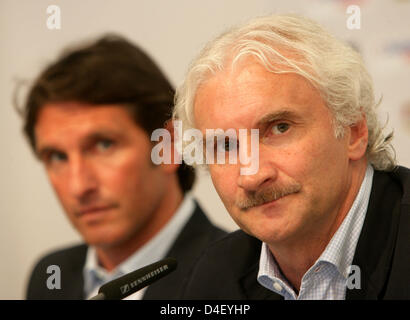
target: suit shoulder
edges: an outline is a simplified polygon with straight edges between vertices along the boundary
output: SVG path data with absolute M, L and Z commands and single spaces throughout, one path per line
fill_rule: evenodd
M 87 250 L 88 246 L 84 244 L 79 244 L 73 246 L 56 249 L 48 252 L 41 257 L 38 261 L 36 265 L 53 264 L 68 262 L 72 263 L 74 259 L 75 261 L 85 257 Z
M 253 267 L 255 261 L 257 261 L 260 253 L 261 242 L 257 239 L 248 235 L 241 230 L 237 230 L 226 235 L 210 244 L 203 253 L 199 257 L 195 266 L 194 273 L 206 273 L 210 274 L 213 272 L 217 273 L 230 272 L 236 276 L 240 276 L 240 274 L 245 273 L 248 269 Z
M 211 243 L 222 237 L 228 233 L 211 222 L 205 213 L 196 201 L 196 206 L 194 211 L 191 217 L 186 224 L 182 230 L 176 242 L 179 246 L 183 243 L 195 241 L 199 241 L 198 246 L 207 247 Z
M 394 169 L 392 173 L 392 174 L 395 179 L 398 180 L 403 192 L 403 196 L 402 201 L 405 204 L 409 205 L 410 203 L 410 169 L 405 167 L 399 166 Z
M 46 290 L 45 285 L 48 276 L 47 271 L 48 267 L 52 265 L 58 266 L 62 273 L 67 274 L 82 272 L 81 271 L 84 264 L 88 245 L 82 244 L 72 246 L 53 250 L 47 253 L 37 260 L 32 269 L 30 274 L 26 292 L 26 299 L 51 299 L 49 290 Z
M 207 258 L 222 258 L 221 260 L 231 266 L 236 266 L 237 269 L 241 269 L 245 268 L 248 262 L 252 262 L 259 257 L 261 245 L 261 241 L 247 234 L 241 230 L 237 230 L 227 234 L 214 242 L 208 247 L 203 256 Z
M 185 299 L 217 299 L 229 297 L 233 299 L 243 299 L 244 295 L 241 286 L 241 279 L 256 270 L 259 260 L 261 242 L 255 238 L 248 235 L 241 230 L 237 230 L 221 238 L 210 245 L 198 259 L 186 283 L 182 297 Z

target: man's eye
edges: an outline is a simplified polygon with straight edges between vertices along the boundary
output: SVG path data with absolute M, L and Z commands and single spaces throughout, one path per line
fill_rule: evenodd
M 288 130 L 290 126 L 289 125 L 288 123 L 280 122 L 282 123 L 278 123 L 272 126 L 272 130 L 271 128 L 273 134 L 278 135 L 282 134 Z
M 67 156 L 63 153 L 59 152 L 54 152 L 50 153 L 47 159 L 47 162 L 52 163 L 61 162 L 67 160 Z
M 98 141 L 96 145 L 99 150 L 104 151 L 108 149 L 114 145 L 113 141 L 106 139 L 107 140 L 102 140 Z
M 218 151 L 225 152 L 236 151 L 238 147 L 238 141 L 234 140 L 236 139 L 231 139 L 227 137 L 223 140 L 225 141 L 218 141 L 217 145 Z

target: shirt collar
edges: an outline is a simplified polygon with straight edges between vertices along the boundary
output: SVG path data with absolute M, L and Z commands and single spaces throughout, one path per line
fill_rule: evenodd
M 336 266 L 340 274 L 346 279 L 347 279 L 349 272 L 349 268 L 353 260 L 355 250 L 364 220 L 366 213 L 370 196 L 374 171 L 371 165 L 368 165 L 365 176 L 358 193 L 347 215 L 327 246 L 318 259 L 317 262 L 322 261 L 328 262 Z
M 315 263 L 307 273 L 321 261 L 328 262 L 335 266 L 343 277 L 347 279 L 350 265 L 353 260 L 355 250 L 364 220 L 367 209 L 370 196 L 374 170 L 372 166 L 368 164 L 365 175 L 358 193 L 347 215 L 338 229 L 320 256 Z M 266 243 L 262 243 L 260 259 L 259 265 L 258 280 L 262 285 L 271 287 L 274 280 L 289 286 L 288 282 L 281 272 L 275 260 Z
M 95 247 L 90 246 L 88 247 L 85 264 L 83 269 L 84 281 L 84 288 L 86 295 L 93 291 L 96 286 L 100 286 L 104 283 L 130 272 L 162 259 L 169 250 L 179 234 L 195 210 L 195 203 L 191 195 L 187 194 L 175 213 L 167 224 L 151 239 L 127 259 L 110 272 L 107 272 L 104 268 L 99 265 Z

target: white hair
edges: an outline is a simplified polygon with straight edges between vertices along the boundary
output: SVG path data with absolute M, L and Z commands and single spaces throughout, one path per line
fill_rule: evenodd
M 327 32 L 317 23 L 309 19 L 294 15 L 273 15 L 254 19 L 242 26 L 234 28 L 224 33 L 206 45 L 197 58 L 191 63 L 183 83 L 177 88 L 175 102 L 174 119 L 182 120 L 184 129 L 195 127 L 193 112 L 196 93 L 199 86 L 213 75 L 222 70 L 230 63 L 231 67 L 243 57 L 252 56 L 269 71 L 275 73 L 295 73 L 301 75 L 316 87 L 333 115 L 334 121 L 335 137 L 342 137 L 345 127 L 353 125 L 365 116 L 368 128 L 368 144 L 366 152 L 368 161 L 378 170 L 392 170 L 395 166 L 395 154 L 391 143 L 392 133 L 385 136 L 376 114 L 376 109 L 378 105 L 375 101 L 372 80 L 366 69 L 359 53 L 350 46 L 335 38 Z

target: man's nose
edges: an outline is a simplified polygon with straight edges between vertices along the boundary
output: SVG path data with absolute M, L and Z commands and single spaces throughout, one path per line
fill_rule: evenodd
M 81 156 L 73 156 L 70 160 L 70 171 L 68 179 L 69 189 L 72 195 L 77 198 L 81 199 L 93 193 L 97 188 L 97 181 L 95 173 L 92 164 L 83 157 Z
M 260 150 L 259 157 L 259 166 L 257 171 L 253 174 L 245 175 L 240 173 L 240 167 L 238 172 L 237 185 L 246 191 L 251 192 L 259 190 L 263 186 L 271 184 L 276 180 L 278 175 L 278 171 L 271 158 L 267 155 L 264 156 L 264 150 Z
M 269 167 L 260 167 L 257 173 L 250 175 L 243 175 L 239 174 L 237 181 L 238 186 L 246 191 L 252 192 L 258 190 L 265 185 L 271 184 L 276 178 L 277 174 L 277 170 L 271 166 Z

